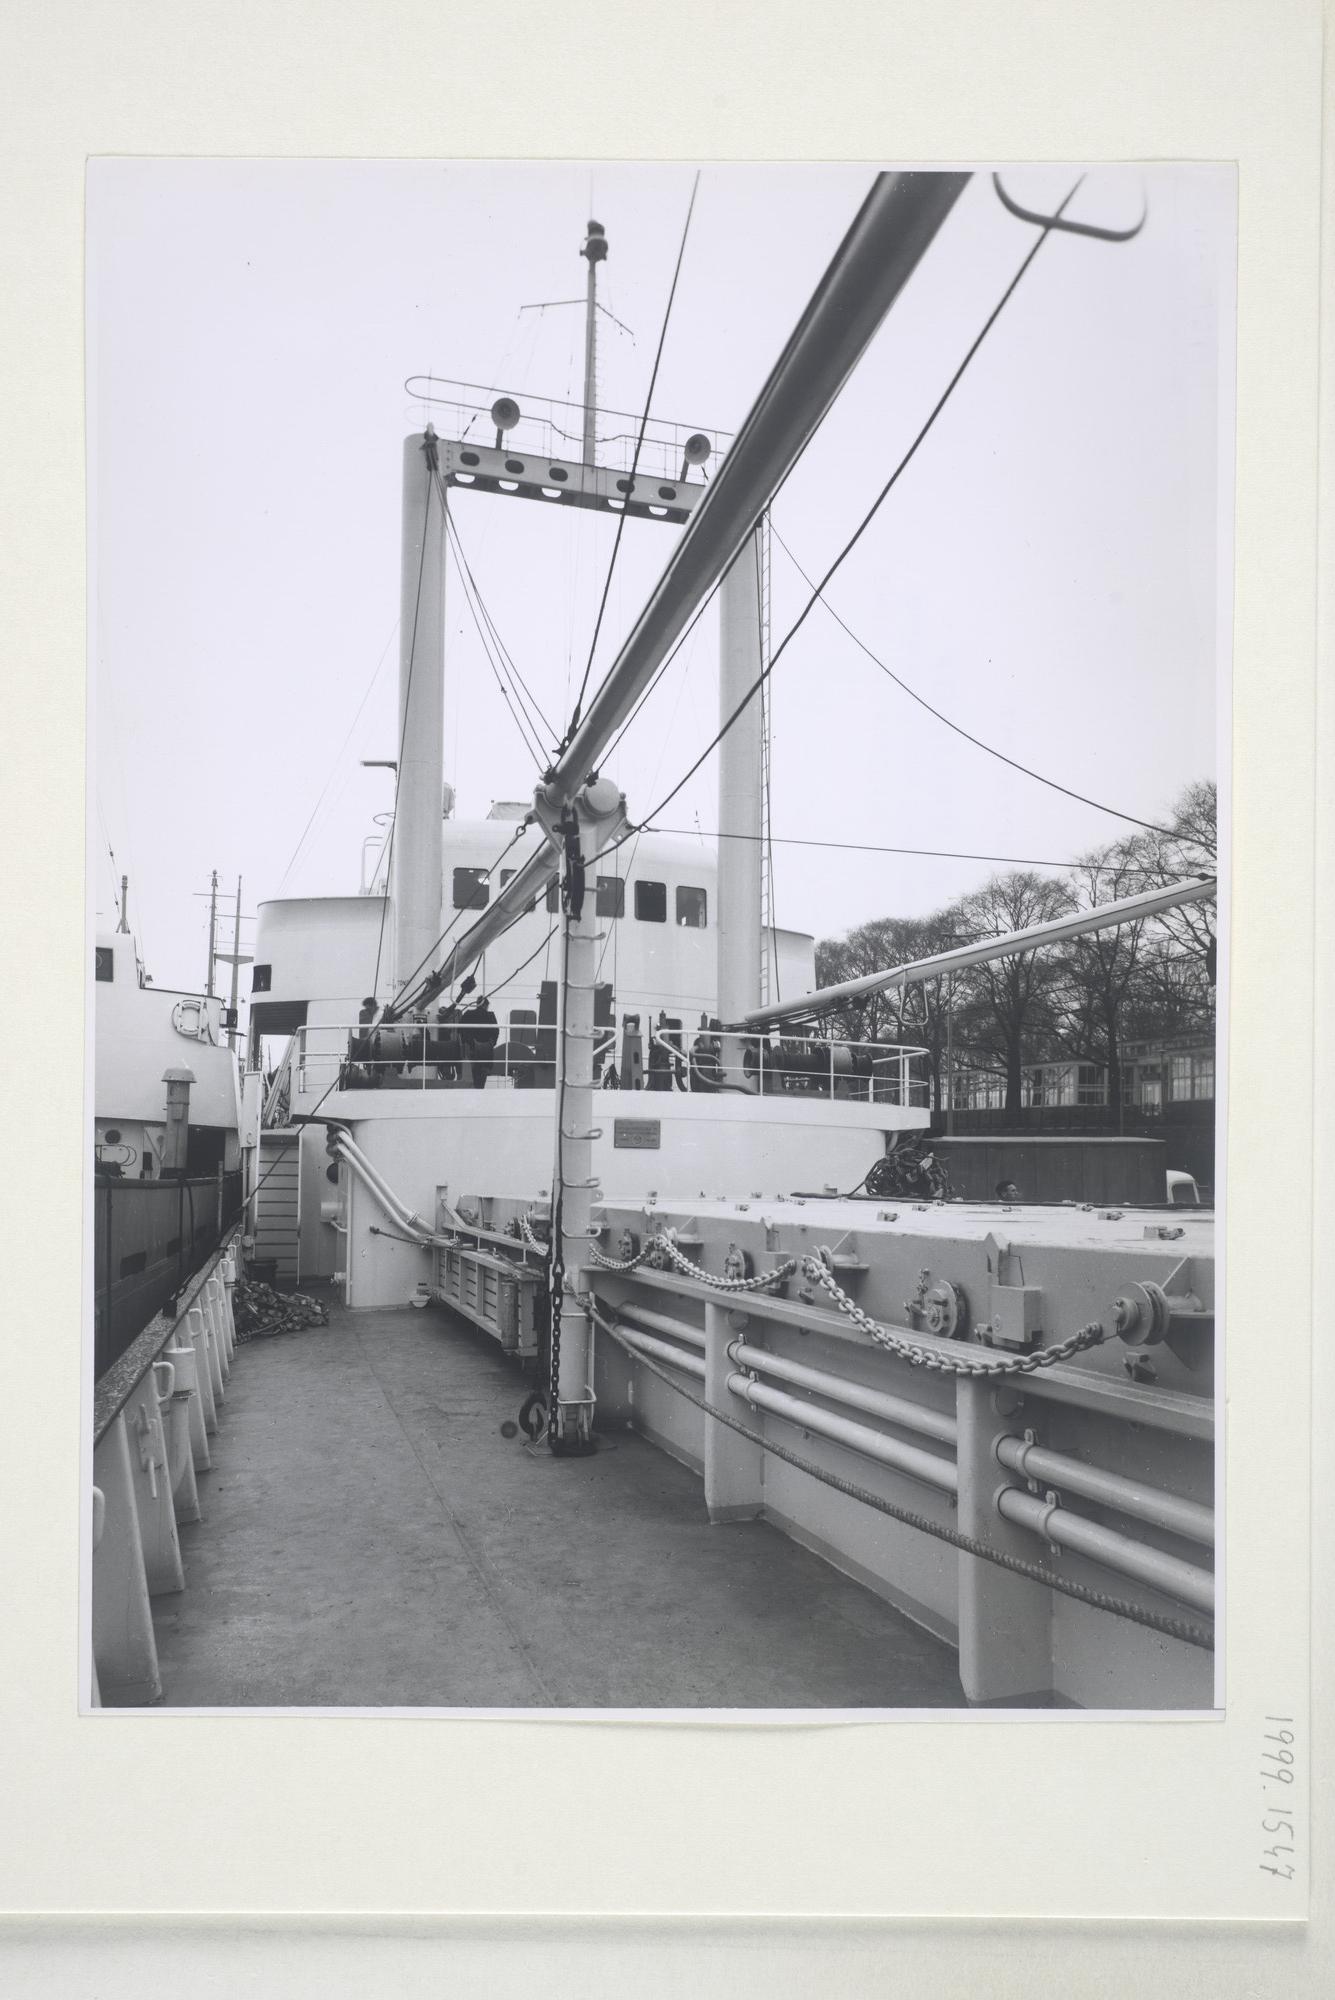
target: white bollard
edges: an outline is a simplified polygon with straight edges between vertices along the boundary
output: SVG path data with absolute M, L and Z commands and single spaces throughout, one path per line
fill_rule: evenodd
M 96 1447 L 93 1476 L 104 1499 L 103 1529 L 94 1552 L 92 1571 L 92 1642 L 96 1682 L 102 1703 L 121 1706 L 146 1705 L 160 1700 L 162 1692 L 131 1466 L 132 1455 L 123 1414 L 119 1415 Z
M 192 1463 L 195 1471 L 210 1470 L 211 1461 L 196 1351 L 188 1342 L 188 1328 L 182 1331 L 182 1344 L 164 1350 L 163 1358 L 171 1362 L 175 1370 L 176 1394 L 185 1399 Z M 184 1515 L 180 1518 L 198 1518 L 198 1515 Z
M 211 1436 L 219 1430 L 209 1349 L 208 1331 L 202 1310 L 198 1305 L 190 1307 L 186 1316 L 186 1332 L 196 1357 L 198 1382 L 206 1432 Z

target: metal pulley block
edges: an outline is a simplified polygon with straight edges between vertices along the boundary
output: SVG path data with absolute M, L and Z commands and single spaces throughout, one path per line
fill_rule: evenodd
M 1114 1331 L 1128 1344 L 1151 1346 L 1160 1343 L 1168 1332 L 1172 1315 L 1172 1306 L 1162 1287 L 1151 1281 L 1130 1284 L 1116 1300 L 1113 1309 Z
M 949 1281 L 939 1280 L 926 1291 L 921 1310 L 925 1329 L 932 1334 L 947 1338 L 963 1338 L 969 1330 L 969 1308 L 967 1298 L 963 1290 Z
M 734 1243 L 729 1244 L 724 1260 L 723 1274 L 726 1279 L 733 1281 L 750 1278 L 754 1273 L 753 1261 L 749 1253 Z
M 617 1241 L 615 1256 L 620 1261 L 629 1261 L 638 1255 L 640 1247 L 640 1237 L 628 1227 L 622 1230 Z
M 916 1288 L 912 1296 L 904 1302 L 904 1310 L 913 1321 L 920 1322 L 926 1331 L 943 1338 L 963 1338 L 969 1333 L 970 1313 L 967 1297 L 962 1288 L 944 1279 L 932 1282 L 930 1271 L 925 1268 L 920 1271 Z

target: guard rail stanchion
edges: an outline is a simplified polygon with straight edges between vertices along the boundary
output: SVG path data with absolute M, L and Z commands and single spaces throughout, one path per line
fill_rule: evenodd
M 186 1321 L 187 1334 L 196 1355 L 198 1382 L 201 1396 L 206 1433 L 211 1436 L 218 1432 L 218 1422 L 209 1336 L 204 1313 L 196 1304 L 188 1310 Z
M 100 1488 L 94 1485 L 91 1494 L 92 1505 L 91 1542 L 94 1564 L 96 1561 L 96 1553 L 101 1543 L 105 1525 L 105 1496 Z M 91 1661 L 90 1705 L 94 1710 L 102 1707 L 96 1660 L 94 1656 Z
M 150 1597 L 184 1589 L 184 1575 L 172 1496 L 169 1460 L 154 1369 L 147 1371 L 123 1413 L 128 1425 L 132 1475 L 146 1579 Z
M 188 1326 L 177 1330 L 180 1344 L 164 1349 L 163 1358 L 172 1363 L 176 1373 L 176 1393 L 185 1399 L 192 1463 L 195 1472 L 211 1469 L 211 1459 L 196 1349 L 190 1342 Z M 180 1518 L 199 1518 L 185 1514 Z
M 205 1287 L 209 1310 L 212 1316 L 215 1345 L 217 1351 L 221 1378 L 224 1383 L 230 1379 L 231 1365 L 231 1353 L 225 1316 L 223 1287 L 217 1275 L 213 1274 L 207 1279 Z
M 961 1552 L 957 1557 L 960 1679 L 966 1697 L 972 1704 L 1048 1696 L 1052 1682 L 1052 1593 L 1048 1587 L 984 1559 Z M 996 1494 L 1009 1480 L 996 1459 L 997 1439 L 1012 1430 L 1016 1391 L 977 1376 L 956 1377 L 958 1528 L 962 1533 L 1031 1563 L 1035 1561 L 1034 1542 L 997 1515 Z
M 234 1359 L 236 1343 L 234 1303 L 234 1293 L 236 1274 L 234 1251 L 229 1248 L 220 1267 L 220 1275 L 224 1311 L 223 1315 L 229 1359 Z
M 159 1379 L 158 1396 L 167 1451 L 169 1478 L 177 1524 L 184 1520 L 195 1521 L 201 1519 L 190 1429 L 190 1405 L 193 1392 L 179 1382 L 175 1363 L 169 1352 L 154 1365 L 154 1373 Z
M 756 1519 L 762 1511 L 762 1477 L 764 1454 L 762 1447 L 708 1416 L 704 1417 L 704 1476 L 706 1505 L 711 1523 Z M 708 1301 L 705 1306 L 705 1400 L 715 1407 L 742 1413 L 744 1409 L 727 1386 L 734 1367 L 727 1353 L 728 1343 L 736 1338 L 736 1330 L 730 1326 L 727 1305 Z M 754 1428 L 764 1421 L 746 1411 L 747 1419 Z
M 162 1690 L 134 1488 L 131 1448 L 123 1411 L 100 1439 L 94 1458 L 94 1480 L 104 1499 L 104 1524 L 92 1564 L 92 1645 L 96 1679 L 102 1701 L 109 1705 L 138 1706 L 159 1701 Z
M 211 1283 L 206 1281 L 198 1296 L 198 1303 L 202 1312 L 207 1335 L 209 1362 L 216 1405 L 221 1405 L 225 1399 L 225 1373 L 221 1350 L 221 1339 Z

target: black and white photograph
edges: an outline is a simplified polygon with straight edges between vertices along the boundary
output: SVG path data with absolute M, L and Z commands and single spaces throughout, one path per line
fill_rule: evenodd
M 129 158 L 92 160 L 88 177 L 89 864 L 85 1507 L 89 1526 L 80 1699 L 83 1710 L 535 1712 L 712 1719 L 1212 1716 L 1223 1703 L 1220 1245 L 1227 1001 L 1236 176 L 1226 163 L 871 165 Z

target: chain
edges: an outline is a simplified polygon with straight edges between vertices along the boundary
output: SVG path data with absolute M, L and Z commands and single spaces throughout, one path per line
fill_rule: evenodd
M 520 1217 L 521 1233 L 524 1241 L 530 1249 L 544 1256 L 549 1252 L 551 1246 L 536 1236 L 532 1229 L 527 1216 Z
M 1057 1344 L 1020 1355 L 954 1354 L 920 1344 L 877 1324 L 842 1288 L 824 1262 L 810 1254 L 799 1261 L 803 1276 L 823 1286 L 843 1314 L 880 1346 L 916 1367 L 952 1375 L 994 1377 L 1029 1373 L 1054 1365 L 1102 1342 L 1107 1337 L 1100 1323 L 1091 1322 Z M 712 1290 L 732 1294 L 755 1293 L 786 1280 L 800 1267 L 798 1258 L 790 1258 L 769 1272 L 742 1279 L 721 1278 L 704 1270 L 684 1254 L 667 1234 L 657 1234 L 630 1258 L 614 1260 L 591 1246 L 590 1260 L 609 1273 L 630 1273 L 655 1255 L 666 1258 L 679 1272 Z
M 919 1513 L 898 1506 L 866 1488 L 830 1472 L 708 1402 L 642 1351 L 631 1347 L 612 1323 L 589 1302 L 590 1317 L 632 1358 L 709 1417 L 829 1487 L 905 1525 L 951 1545 L 960 1552 L 982 1559 L 1093 1607 L 1154 1630 L 1202 1650 L 1214 1650 L 1213 1630 L 1193 1621 L 1146 1609 L 1128 1600 L 1063 1577 L 1037 1563 L 1010 1554 Z
M 746 1278 L 730 1279 L 711 1274 L 682 1253 L 668 1234 L 657 1234 L 630 1258 L 619 1260 L 610 1259 L 594 1246 L 588 1253 L 595 1264 L 611 1273 L 627 1273 L 639 1267 L 656 1254 L 669 1260 L 684 1274 L 711 1289 L 728 1293 L 755 1293 L 791 1277 L 797 1269 L 797 1259 L 792 1257 L 772 1270 Z
M 1022 1355 L 993 1356 L 987 1359 L 960 1356 L 920 1345 L 879 1325 L 842 1289 L 827 1266 L 816 1256 L 806 1255 L 800 1263 L 804 1277 L 820 1284 L 833 1298 L 839 1310 L 880 1346 L 915 1366 L 954 1375 L 994 1377 L 1033 1372 L 1071 1358 L 1074 1354 L 1099 1344 L 1107 1337 L 1099 1322 L 1091 1322 L 1057 1344 Z
M 590 1246 L 588 1253 L 591 1260 L 600 1267 L 612 1273 L 627 1273 L 635 1269 L 647 1260 L 657 1244 L 658 1239 L 652 1239 L 643 1248 L 627 1259 L 615 1260 L 607 1257 L 594 1245 Z
M 706 1271 L 687 1257 L 667 1235 L 660 1235 L 654 1239 L 653 1247 L 659 1250 L 679 1271 L 711 1289 L 728 1293 L 756 1293 L 770 1285 L 784 1281 L 795 1273 L 798 1259 L 791 1258 L 770 1271 L 747 1278 L 731 1279 L 716 1276 Z

